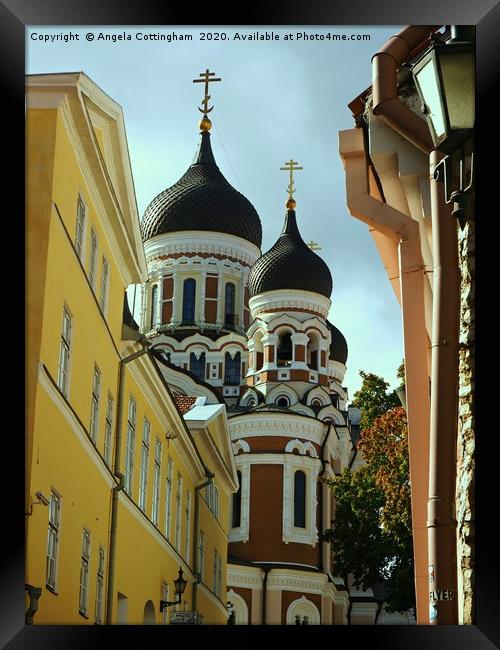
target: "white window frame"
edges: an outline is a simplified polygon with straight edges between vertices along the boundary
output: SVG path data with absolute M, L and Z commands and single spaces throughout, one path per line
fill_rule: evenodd
M 165 521 L 165 536 L 169 541 L 172 527 L 171 524 L 171 513 L 172 499 L 173 483 L 172 485 L 173 477 L 173 461 L 171 457 L 169 457 L 167 466 L 166 489 L 166 498 Z
M 149 463 L 150 435 L 151 431 L 151 426 L 147 418 L 144 418 L 143 427 L 143 434 L 141 448 L 141 464 L 139 490 L 139 507 L 142 511 L 146 511 L 147 490 Z
M 212 481 L 205 489 L 205 500 L 210 510 L 214 515 L 218 521 L 219 509 L 219 502 L 218 489 L 216 485 Z
M 129 403 L 127 423 L 127 436 L 125 460 L 125 470 L 124 474 L 125 478 L 124 483 L 125 483 L 124 488 L 127 493 L 132 496 L 133 475 L 134 463 L 135 439 L 136 420 L 137 408 L 135 399 L 131 396 L 129 396 Z
M 105 554 L 103 546 L 99 546 L 99 556 L 97 573 L 96 584 L 95 620 L 95 624 L 101 624 L 103 620 L 103 604 L 104 582 L 104 562 Z
M 113 414 L 113 410 L 114 398 L 109 391 L 107 396 L 106 417 L 105 425 L 104 448 L 104 458 L 106 463 L 110 468 L 111 464 L 112 444 L 112 434 Z
M 152 509 L 152 513 L 151 518 L 154 525 L 158 527 L 159 519 L 160 496 L 161 476 L 161 464 L 162 446 L 160 440 L 156 437 L 155 444 L 155 458 L 154 471 L 153 486 Z
M 90 554 L 91 541 L 90 532 L 88 529 L 84 528 L 82 538 L 81 566 L 80 575 L 79 606 L 79 612 L 87 617 L 88 598 Z
M 251 457 L 244 454 L 237 454 L 235 458 L 236 469 L 241 472 L 241 495 L 240 518 L 240 527 L 231 528 L 232 520 L 232 507 L 229 514 L 230 518 L 229 527 L 229 542 L 235 542 L 239 541 L 246 542 L 249 540 L 250 504 L 250 493 Z M 242 440 L 236 443 L 244 443 L 248 446 L 246 442 Z
M 162 588 L 162 600 L 169 601 L 169 587 L 168 583 L 164 582 L 163 581 Z M 162 623 L 163 625 L 167 625 L 169 623 L 168 618 L 169 610 L 168 606 L 163 609 L 162 616 Z
M 181 538 L 182 519 L 181 515 L 182 509 L 182 486 L 183 484 L 182 475 L 178 472 L 177 479 L 176 509 L 176 521 L 175 542 L 174 546 L 178 552 L 180 550 Z
M 46 585 L 50 590 L 55 591 L 57 584 L 57 565 L 61 518 L 61 496 L 55 490 L 51 490 L 51 495 L 49 503 L 48 524 L 47 550 L 46 561 Z
M 108 303 L 109 285 L 110 270 L 109 263 L 106 257 L 103 254 L 101 265 L 101 273 L 100 290 L 99 305 L 101 310 L 103 314 L 106 314 L 107 304 Z
M 63 317 L 61 331 L 59 358 L 57 384 L 61 392 L 67 400 L 69 394 L 69 379 L 71 356 L 71 348 L 73 323 L 71 313 L 65 304 L 63 310 Z
M 93 227 L 91 227 L 90 234 L 89 266 L 89 282 L 93 291 L 95 292 L 95 284 L 96 278 L 97 262 L 98 242 L 97 235 Z
M 85 231 L 87 211 L 87 207 L 80 194 L 78 194 L 77 201 L 76 221 L 74 246 L 78 257 L 83 264 L 85 249 Z M 79 210 L 81 206 L 82 210 Z
M 204 533 L 200 528 L 198 538 L 198 549 L 197 547 L 198 558 L 197 567 L 200 579 L 203 583 L 205 554 L 204 551 L 205 550 L 204 543 Z
M 100 397 L 101 373 L 97 365 L 94 363 L 94 369 L 92 386 L 91 411 L 89 433 L 92 440 L 95 444 L 97 443 L 99 426 L 99 413 Z
M 321 461 L 317 458 L 312 458 L 307 455 L 292 454 L 285 454 L 283 477 L 283 539 L 284 543 L 295 542 L 309 544 L 314 547 L 318 542 L 318 531 L 316 521 L 317 503 L 317 479 L 321 466 Z M 304 472 L 306 479 L 306 528 L 294 527 L 294 482 L 295 472 L 300 470 Z

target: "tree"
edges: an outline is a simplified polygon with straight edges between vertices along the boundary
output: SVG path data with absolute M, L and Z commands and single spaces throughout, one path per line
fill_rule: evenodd
M 337 478 L 325 481 L 330 487 L 336 500 L 335 527 L 325 532 L 323 538 L 332 543 L 335 574 L 342 576 L 352 574 L 354 583 L 364 589 L 370 588 L 381 582 L 385 585 L 387 612 L 403 612 L 415 608 L 413 557 L 407 426 L 406 414 L 402 406 L 391 409 L 374 419 L 371 426 L 362 431 L 358 447 L 367 463 L 354 471 L 347 469 Z M 375 377 L 379 386 L 387 383 L 373 375 L 364 375 L 374 385 L 370 377 Z
M 392 408 L 400 405 L 400 401 L 395 391 L 387 392 L 389 385 L 382 377 L 372 373 L 366 373 L 361 370 L 359 374 L 364 379 L 361 388 L 354 394 L 354 398 L 350 405 L 361 408 L 361 414 L 360 427 L 362 431 L 369 428 L 373 423 L 376 418 L 382 415 Z

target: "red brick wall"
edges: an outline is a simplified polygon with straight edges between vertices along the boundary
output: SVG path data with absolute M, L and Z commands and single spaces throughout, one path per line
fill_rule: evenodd
M 295 360 L 298 361 L 305 361 L 305 346 L 301 345 L 296 345 L 295 348 Z
M 206 277 L 205 297 L 215 299 L 217 298 L 218 282 L 218 277 Z
M 162 304 L 162 322 L 163 324 L 167 323 L 171 323 L 170 322 L 172 315 L 172 303 L 171 301 L 167 301 Z
M 205 321 L 208 323 L 215 323 L 217 316 L 217 300 L 205 300 Z
M 248 608 L 248 623 L 250 626 L 252 618 L 252 590 L 250 589 L 237 586 L 234 586 L 230 588 L 243 598 Z M 230 600 L 230 595 L 229 598 Z
M 171 299 L 173 296 L 173 280 L 172 276 L 168 276 L 164 279 L 163 284 L 163 298 L 164 300 Z

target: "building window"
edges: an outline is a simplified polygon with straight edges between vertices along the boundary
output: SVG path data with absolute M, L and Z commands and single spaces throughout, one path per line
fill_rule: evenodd
M 232 283 L 226 283 L 225 288 L 225 300 L 224 323 L 225 327 L 229 329 L 233 329 L 236 324 L 235 309 L 235 285 Z
M 277 351 L 277 366 L 290 366 L 292 359 L 292 349 L 293 349 L 291 337 L 291 333 L 287 332 L 280 337 L 279 343 Z
M 218 489 L 214 483 L 210 483 L 205 489 L 205 500 L 209 508 L 216 518 L 218 519 L 219 506 L 218 493 Z
M 100 289 L 100 298 L 99 303 L 101 310 L 104 314 L 106 309 L 109 279 L 109 266 L 107 260 L 103 255 L 102 262 L 101 282 Z
M 135 434 L 136 422 L 136 404 L 133 398 L 130 397 L 129 402 L 127 428 L 126 455 L 125 462 L 125 490 L 131 497 L 132 487 L 133 470 L 134 460 Z
M 79 612 L 85 615 L 87 614 L 88 586 L 88 579 L 90 555 L 90 532 L 84 528 L 83 531 L 82 548 L 81 559 L 80 584 L 79 601 Z
M 294 527 L 305 528 L 306 526 L 306 477 L 304 471 L 296 471 L 294 475 Z
M 152 329 L 156 326 L 158 319 L 158 312 L 159 314 L 158 305 L 158 285 L 154 285 L 152 289 L 151 296 L 151 317 L 150 328 Z
M 191 351 L 190 358 L 190 372 L 195 375 L 198 379 L 205 380 L 206 357 L 205 352 L 201 353 L 197 360 L 195 353 Z
M 222 589 L 222 558 L 217 551 L 217 549 L 214 549 L 214 555 L 213 578 L 213 590 L 216 595 L 220 597 Z
M 187 325 L 194 324 L 195 314 L 196 283 L 195 279 L 189 278 L 184 281 L 183 286 L 183 296 L 182 319 L 182 324 Z
M 52 490 L 49 505 L 48 539 L 47 546 L 46 581 L 46 585 L 54 591 L 56 587 L 56 575 L 57 555 L 60 525 L 60 496 Z
M 99 561 L 97 573 L 96 588 L 95 620 L 97 624 L 102 624 L 103 604 L 103 597 L 104 575 L 104 550 L 100 545 L 99 550 Z
M 170 538 L 171 528 L 171 516 L 172 494 L 173 468 L 173 461 L 169 457 L 167 467 L 166 492 L 166 499 L 165 522 L 165 535 L 168 540 Z
M 231 356 L 229 352 L 225 352 L 225 365 L 224 384 L 231 385 L 239 385 L 241 382 L 241 353 L 237 352 L 234 356 L 234 360 Z
M 182 476 L 178 473 L 177 480 L 177 485 L 176 508 L 176 522 L 175 543 L 175 547 L 178 552 L 180 548 L 181 532 L 181 511 L 182 489 Z
M 80 196 L 78 196 L 77 203 L 76 227 L 75 234 L 75 248 L 78 256 L 81 260 L 83 256 L 84 227 L 85 223 L 85 206 Z
M 97 259 L 97 237 L 95 232 L 92 227 L 90 235 L 90 251 L 89 274 L 89 282 L 93 291 L 95 288 L 95 279 Z
M 283 396 L 279 396 L 277 399 L 276 404 L 281 407 L 288 407 L 290 402 L 289 401 L 288 397 Z
M 201 529 L 199 532 L 198 543 L 198 575 L 203 582 L 204 568 L 204 533 Z
M 107 400 L 106 415 L 105 429 L 104 446 L 104 458 L 107 465 L 109 466 L 111 465 L 112 443 L 112 430 L 113 408 L 113 398 L 109 392 L 108 394 Z
M 185 522 L 185 550 L 184 557 L 187 564 L 189 564 L 190 558 L 190 545 L 191 541 L 190 538 L 190 528 L 191 506 L 191 493 L 189 492 L 186 497 Z
M 162 446 L 160 441 L 156 438 L 155 445 L 155 457 L 154 474 L 153 491 L 152 514 L 152 521 L 157 527 L 159 519 L 160 488 L 161 462 Z
M 239 485 L 238 490 L 232 497 L 232 527 L 235 528 L 239 527 L 241 524 L 241 490 L 242 476 L 240 471 L 237 471 L 237 476 Z
M 72 323 L 70 314 L 66 307 L 63 308 L 63 318 L 61 336 L 57 385 L 66 399 L 68 396 L 68 388 L 69 368 L 71 345 L 71 333 Z
M 98 435 L 99 402 L 100 400 L 100 390 L 101 374 L 99 368 L 94 365 L 91 405 L 90 430 L 90 436 L 93 442 L 96 443 Z
M 146 418 L 144 419 L 143 436 L 141 450 L 141 470 L 140 475 L 139 498 L 139 506 L 144 512 L 146 508 L 147 487 L 149 458 L 150 432 L 151 427 L 149 422 Z

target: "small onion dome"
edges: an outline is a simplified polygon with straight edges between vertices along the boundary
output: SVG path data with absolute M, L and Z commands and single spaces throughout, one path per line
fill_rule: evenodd
M 331 333 L 332 340 L 330 346 L 330 352 L 329 357 L 330 359 L 341 363 L 345 365 L 348 357 L 348 348 L 346 340 L 340 330 L 327 320 L 326 323 Z
M 251 297 L 267 291 L 286 289 L 300 290 L 318 293 L 329 298 L 332 291 L 332 276 L 325 262 L 315 253 L 311 250 L 303 240 L 298 230 L 295 211 L 289 208 L 286 215 L 284 227 L 278 239 L 272 248 L 256 261 L 250 272 L 248 283 L 249 292 Z
M 226 233 L 245 239 L 260 248 L 262 237 L 262 229 L 260 219 L 253 205 L 239 192 L 230 185 L 217 167 L 210 144 L 210 133 L 206 130 L 201 133 L 201 144 L 197 158 L 178 182 L 155 197 L 146 209 L 141 224 L 141 234 L 144 241 L 161 234 L 180 231 L 205 231 Z

